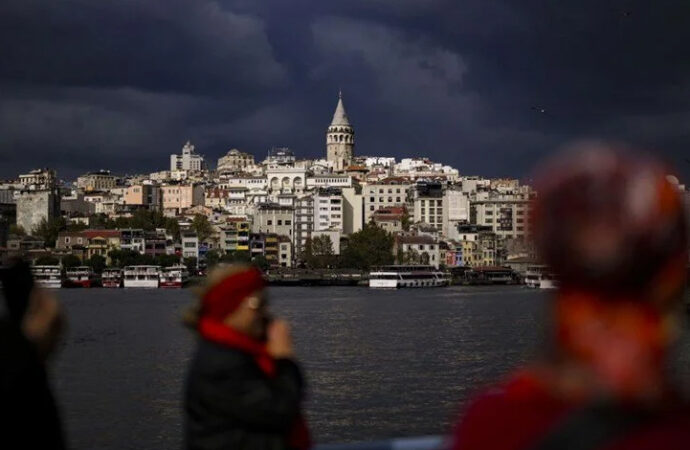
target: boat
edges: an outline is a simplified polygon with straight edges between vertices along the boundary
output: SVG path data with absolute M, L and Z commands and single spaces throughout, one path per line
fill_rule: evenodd
M 439 270 L 432 266 L 418 265 L 394 265 L 392 266 L 384 266 L 377 268 L 370 272 L 369 277 L 369 287 L 374 288 L 409 288 L 440 287 L 450 285 L 450 278 L 448 274 Z
M 158 288 L 160 279 L 161 267 L 152 265 L 136 265 L 125 267 L 123 271 L 123 286 L 126 288 L 134 287 L 145 288 Z
M 533 266 L 528 266 L 525 277 L 525 283 L 527 287 L 543 289 L 554 289 L 558 287 L 558 282 L 554 275 L 549 271 L 547 266 L 541 265 L 537 265 Z
M 62 288 L 62 269 L 60 265 L 36 265 L 31 267 L 31 271 L 36 285 L 46 288 Z
M 101 277 L 102 283 L 103 288 L 120 288 L 122 285 L 122 270 L 118 268 L 110 268 L 104 270 Z
M 64 286 L 67 287 L 80 287 L 89 288 L 95 285 L 96 278 L 90 266 L 78 266 L 67 269 L 65 274 L 66 276 Z
M 189 272 L 186 266 L 182 265 L 176 265 L 169 267 L 163 268 L 160 275 L 160 288 L 181 288 L 189 282 Z

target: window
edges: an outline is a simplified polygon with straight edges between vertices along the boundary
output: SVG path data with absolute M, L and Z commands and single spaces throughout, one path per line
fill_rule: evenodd
M 396 202 L 399 203 L 401 202 L 401 198 L 400 197 L 396 197 Z
M 372 204 L 370 207 L 370 211 L 374 211 L 375 209 L 375 208 Z
M 270 219 L 267 220 L 267 225 L 272 225 L 272 220 Z
M 280 218 L 278 221 L 277 219 L 277 224 L 278 226 L 282 226 L 282 221 Z
M 423 250 L 424 248 L 424 246 L 420 244 L 419 246 L 418 244 L 418 248 L 419 250 Z
M 388 190 L 389 195 L 390 194 L 392 193 L 392 189 L 390 187 Z
M 400 189 L 398 187 L 396 190 L 396 193 L 400 193 Z
M 375 197 L 370 197 L 370 202 L 373 202 L 371 203 L 375 202 Z
M 291 220 L 285 220 L 285 225 L 291 225 Z
M 437 200 L 436 202 L 437 206 L 442 206 L 442 200 Z

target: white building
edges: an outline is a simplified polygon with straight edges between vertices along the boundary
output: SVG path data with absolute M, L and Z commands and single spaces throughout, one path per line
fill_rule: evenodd
M 243 172 L 247 167 L 255 165 L 254 156 L 248 153 L 242 152 L 237 149 L 230 149 L 226 155 L 218 159 L 217 170 L 220 173 L 232 173 Z
M 111 189 L 116 186 L 117 177 L 113 175 L 107 170 L 100 170 L 100 171 L 88 173 L 77 178 L 77 187 L 85 191 L 102 191 Z
M 529 222 L 530 194 L 528 189 L 523 189 L 523 191 L 509 194 L 502 194 L 495 192 L 478 192 L 471 197 L 470 204 L 470 222 L 474 224 L 490 226 L 497 235 L 502 238 L 526 238 L 529 233 Z
M 207 169 L 203 156 L 195 153 L 195 147 L 188 140 L 183 147 L 181 155 L 173 154 L 170 157 L 170 172 L 181 171 L 201 171 Z
M 287 236 L 291 241 L 293 238 L 294 222 L 294 208 L 271 203 L 256 205 L 253 216 L 252 229 L 252 233 L 273 233 L 282 236 Z
M 342 190 L 335 188 L 324 188 L 317 191 L 314 195 L 313 210 L 314 218 L 313 222 L 314 226 L 313 231 L 324 231 L 329 230 L 334 231 L 343 232 L 343 207 Z

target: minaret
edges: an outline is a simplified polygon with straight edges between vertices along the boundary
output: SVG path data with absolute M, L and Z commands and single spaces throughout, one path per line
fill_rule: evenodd
M 332 122 L 328 128 L 326 137 L 327 143 L 327 160 L 333 163 L 333 167 L 335 171 L 341 171 L 350 164 L 353 156 L 354 144 L 354 131 L 348 119 L 342 100 L 342 92 L 339 92 L 339 98 Z

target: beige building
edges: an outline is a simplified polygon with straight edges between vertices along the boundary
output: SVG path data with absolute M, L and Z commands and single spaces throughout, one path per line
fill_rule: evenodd
M 109 190 L 115 187 L 117 178 L 109 173 L 111 172 L 106 170 L 100 170 L 102 171 L 88 173 L 77 178 L 77 187 L 87 192 L 92 191 L 104 191 Z
M 272 203 L 266 203 L 257 205 L 256 210 L 253 216 L 252 233 L 273 233 L 282 236 L 286 236 L 293 240 L 294 222 L 294 208 L 289 206 L 284 206 Z
M 255 164 L 254 156 L 248 153 L 242 152 L 237 149 L 231 149 L 226 155 L 218 159 L 217 171 L 220 173 L 231 173 L 242 172 L 246 168 Z
M 204 205 L 204 187 L 201 185 L 191 185 L 169 185 L 161 186 L 162 204 L 164 210 L 174 210 L 178 213 L 185 209 L 199 205 Z
M 45 168 L 47 169 L 36 169 L 31 171 L 27 174 L 19 174 L 19 183 L 24 189 L 37 190 L 51 190 L 56 186 L 57 178 L 55 170 Z
M 375 212 L 382 208 L 389 207 L 402 206 L 406 204 L 407 200 L 407 192 L 410 185 L 407 179 L 400 177 L 389 177 L 376 183 L 367 185 L 363 187 L 362 194 L 364 206 L 364 222 L 368 223 Z
M 151 209 L 158 209 L 162 206 L 161 191 L 161 187 L 156 184 L 137 184 L 127 187 L 124 197 L 124 204 L 134 206 L 145 206 Z
M 36 190 L 34 191 L 22 191 L 16 201 L 16 224 L 21 227 L 27 234 L 31 234 L 34 230 L 43 220 L 47 221 L 60 215 L 60 199 L 55 190 Z
M 398 262 L 402 264 L 416 264 L 431 265 L 438 268 L 441 262 L 439 244 L 432 238 L 428 236 L 397 236 L 395 249 Z
M 530 195 L 529 191 L 519 192 L 502 194 L 495 192 L 478 192 L 470 199 L 470 223 L 488 226 L 501 238 L 510 238 L 525 239 L 529 233 L 529 221 Z

